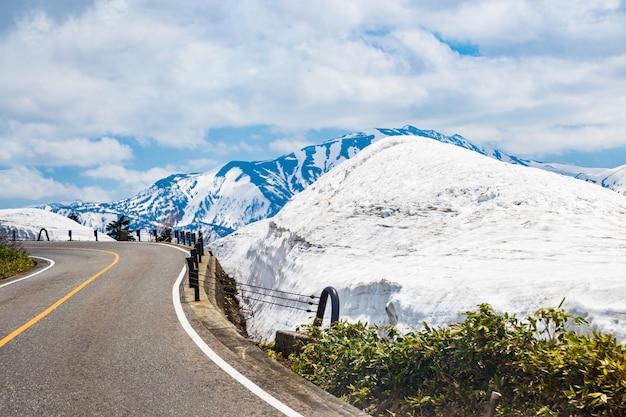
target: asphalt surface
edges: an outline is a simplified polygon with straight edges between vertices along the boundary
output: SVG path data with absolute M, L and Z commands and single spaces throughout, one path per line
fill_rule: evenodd
M 173 307 L 172 288 L 184 265 L 185 252 L 157 244 L 119 243 L 26 242 L 24 246 L 34 256 L 54 260 L 54 266 L 38 275 L 7 285 L 8 280 L 0 281 L 0 382 L 0 416 L 279 416 L 283 414 L 226 373 L 201 351 L 181 326 Z M 317 415 L 308 405 L 284 396 L 289 406 L 305 415 Z M 191 322 L 205 331 L 196 318 Z M 39 260 L 41 269 L 47 261 Z

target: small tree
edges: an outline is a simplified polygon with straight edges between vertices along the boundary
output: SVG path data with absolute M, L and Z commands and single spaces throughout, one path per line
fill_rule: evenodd
M 110 222 L 106 227 L 107 235 L 119 241 L 122 240 L 128 240 L 133 238 L 130 232 L 129 228 L 130 220 L 123 215 L 119 216 L 118 220 Z
M 171 235 L 177 222 L 179 218 L 179 214 L 178 210 L 174 207 L 173 211 L 163 215 L 163 219 L 160 223 L 157 229 L 158 234 L 157 239 L 159 241 L 171 241 Z
M 75 212 L 71 212 L 68 216 L 68 218 L 78 223 L 80 223 L 80 216 Z

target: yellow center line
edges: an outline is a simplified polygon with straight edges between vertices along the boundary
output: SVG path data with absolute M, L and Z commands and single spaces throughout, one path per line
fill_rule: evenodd
M 93 281 L 109 270 L 116 264 L 118 263 L 120 256 L 114 252 L 103 250 L 90 249 L 72 248 L 73 249 L 63 248 L 65 250 L 78 250 L 98 252 L 108 253 L 115 257 L 114 261 L 94 275 L 89 278 L 53 304 L 45 310 L 15 330 L 0 341 L 0 348 L 12 340 L 49 314 L 58 307 Z M 57 250 L 62 248 L 53 248 Z

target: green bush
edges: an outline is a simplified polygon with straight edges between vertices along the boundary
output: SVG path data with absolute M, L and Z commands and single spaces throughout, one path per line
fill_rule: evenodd
M 34 267 L 34 262 L 28 255 L 26 252 L 18 248 L 3 244 L 0 244 L 0 279 L 8 277 L 27 270 Z
M 300 354 L 290 356 L 294 371 L 330 392 L 375 415 L 442 416 L 483 416 L 492 390 L 503 394 L 497 415 L 505 416 L 626 416 L 626 348 L 611 335 L 595 332 L 579 334 L 574 330 L 585 321 L 567 314 L 560 308 L 543 308 L 521 321 L 514 315 L 496 313 L 491 306 L 482 303 L 476 311 L 467 312 L 465 321 L 442 328 L 432 328 L 425 324 L 423 330 L 402 334 L 394 327 L 369 327 L 365 324 L 341 322 L 325 330 L 315 326 L 304 327 L 310 338 Z

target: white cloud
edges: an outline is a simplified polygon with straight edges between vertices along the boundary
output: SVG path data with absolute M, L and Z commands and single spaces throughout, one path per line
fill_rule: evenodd
M 106 191 L 99 187 L 90 186 L 86 187 L 78 187 L 72 184 L 58 182 L 52 178 L 46 177 L 38 170 L 26 167 L 16 167 L 14 168 L 0 170 L 0 199 L 21 199 L 34 202 L 49 201 L 72 201 L 76 199 L 87 201 L 101 202 L 110 200 L 110 194 Z
M 205 172 L 215 168 L 220 164 L 217 160 L 210 158 L 202 158 L 200 159 L 194 159 L 186 161 L 181 168 L 180 172 Z
M 15 27 L 0 34 L 0 141 L 0 164 L 47 162 L 53 165 L 95 166 L 94 155 L 118 168 L 133 155 L 123 139 L 87 139 L 129 137 L 158 147 L 209 148 L 218 156 L 240 151 L 254 152 L 258 145 L 282 152 L 290 142 L 272 139 L 250 145 L 238 139 L 214 142 L 205 136 L 214 128 L 261 125 L 294 131 L 332 127 L 350 130 L 411 124 L 448 133 L 459 133 L 474 141 L 505 145 L 509 151 L 544 152 L 573 148 L 590 150 L 626 144 L 626 126 L 621 109 L 626 108 L 626 30 L 624 1 L 557 0 L 553 2 L 476 0 L 461 2 L 347 0 L 339 2 L 327 0 L 304 3 L 284 0 L 266 3 L 238 0 L 227 2 L 186 0 L 179 2 L 131 0 L 98 1 L 90 8 L 61 21 L 42 11 L 26 14 Z M 441 40 L 476 45 L 483 56 L 462 56 Z M 101 167 L 89 171 L 90 178 L 108 178 Z M 595 126 L 591 129 L 562 129 L 574 125 Z M 151 174 L 134 173 L 137 178 L 150 178 Z M 129 181 L 137 185 L 145 180 Z
M 104 164 L 92 169 L 86 170 L 83 174 L 83 176 L 94 179 L 103 180 L 114 180 L 122 184 L 131 191 L 135 192 L 140 190 L 163 178 L 172 174 L 174 170 L 172 167 L 162 168 L 157 167 L 144 171 L 132 170 L 120 165 L 108 164 Z
M 262 147 L 258 145 L 254 144 L 251 144 L 243 141 L 239 143 L 239 147 L 244 151 L 248 153 L 253 154 L 256 152 L 260 152 L 262 149 Z
M 436 19 L 430 19 L 427 25 L 439 31 L 445 36 L 450 36 L 456 39 L 465 39 L 478 44 L 490 46 L 494 44 L 517 44 L 527 42 L 537 38 L 537 28 L 541 26 L 543 18 L 538 6 L 523 0 L 514 0 L 505 2 L 494 0 L 478 0 L 480 1 L 459 2 L 456 7 L 435 12 Z
M 77 167 L 84 167 L 98 164 L 102 161 L 117 162 L 131 159 L 133 155 L 131 147 L 121 143 L 117 139 L 106 137 L 93 140 L 82 138 L 67 139 L 63 134 L 64 127 L 48 123 L 24 123 L 12 121 L 4 125 L 0 123 L 0 140 L 4 145 L 0 151 L 0 163 L 8 165 L 64 166 Z
M 40 158 L 54 158 L 56 165 L 77 166 L 88 166 L 93 165 L 102 161 L 124 161 L 132 158 L 132 150 L 129 146 L 120 144 L 117 140 L 105 137 L 94 141 L 83 139 L 72 139 L 55 142 L 48 141 L 44 139 L 35 140 L 33 144 L 33 154 L 38 158 L 38 162 L 42 162 Z M 46 165 L 45 162 L 40 165 Z
M 452 7 L 429 7 L 420 22 L 424 27 L 439 33 L 446 39 L 463 40 L 479 45 L 482 52 L 494 55 L 519 56 L 532 56 L 537 54 L 588 59 L 592 56 L 626 52 L 626 45 L 620 41 L 626 34 L 626 28 L 623 23 L 626 13 L 623 2 L 616 0 L 601 1 L 567 0 L 558 0 L 547 2 L 528 0 L 515 0 L 504 2 L 493 0 L 476 0 L 455 3 Z
M 279 139 L 272 141 L 269 145 L 272 150 L 276 152 L 285 153 L 290 153 L 296 150 L 301 149 L 307 146 L 311 145 L 311 143 L 304 140 L 282 138 L 284 139 Z

